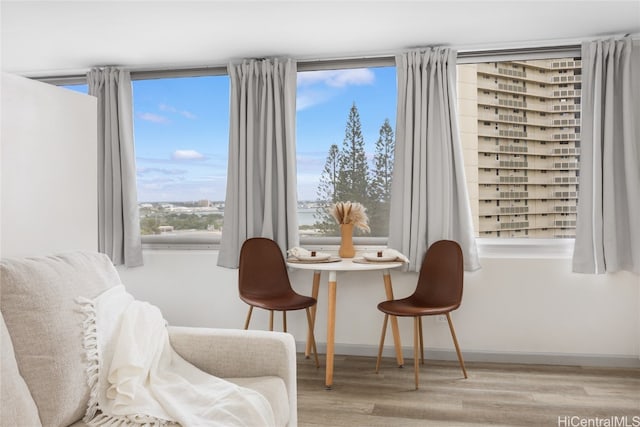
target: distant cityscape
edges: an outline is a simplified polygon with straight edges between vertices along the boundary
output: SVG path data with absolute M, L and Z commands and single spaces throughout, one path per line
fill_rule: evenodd
M 169 234 L 201 232 L 205 231 L 216 234 L 220 234 L 222 230 L 225 205 L 224 201 L 199 200 L 186 202 L 150 202 L 138 203 L 142 235 L 149 235 Z M 318 233 L 314 226 L 315 221 L 314 214 L 323 207 L 319 201 L 298 201 L 298 220 L 301 233 L 310 235 Z

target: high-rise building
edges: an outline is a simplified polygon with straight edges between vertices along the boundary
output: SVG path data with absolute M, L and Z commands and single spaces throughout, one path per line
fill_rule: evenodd
M 574 237 L 578 191 L 578 165 L 580 141 L 581 60 L 572 58 L 465 64 L 458 66 L 458 99 L 460 128 L 465 157 L 466 171 L 476 228 L 479 237 L 524 237 L 547 238 Z

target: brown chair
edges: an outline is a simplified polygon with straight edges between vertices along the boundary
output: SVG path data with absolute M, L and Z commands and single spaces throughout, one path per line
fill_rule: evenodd
M 376 372 L 378 374 L 389 315 L 414 318 L 414 357 L 415 385 L 418 390 L 419 380 L 418 348 L 420 348 L 420 355 L 421 363 L 424 364 L 424 353 L 422 327 L 422 316 L 439 315 L 446 315 L 460 365 L 466 379 L 467 374 L 450 315 L 450 312 L 460 307 L 463 291 L 463 255 L 459 245 L 456 241 L 442 240 L 432 244 L 425 255 L 420 271 L 416 288 L 413 294 L 409 297 L 381 302 L 378 307 L 385 315 L 376 366 Z
M 246 320 L 244 329 L 248 329 L 252 313 L 254 307 L 262 308 L 270 311 L 269 329 L 273 332 L 273 323 L 274 311 L 283 311 L 283 330 L 287 333 L 286 311 L 305 309 L 307 317 L 309 332 L 315 357 L 316 364 L 319 368 L 319 363 L 314 335 L 313 333 L 314 327 L 309 308 L 317 303 L 316 299 L 296 293 L 291 287 L 284 258 L 280 249 L 275 241 L 265 238 L 250 238 L 245 241 L 241 248 L 239 262 L 239 293 L 242 300 L 249 305 L 249 311 Z

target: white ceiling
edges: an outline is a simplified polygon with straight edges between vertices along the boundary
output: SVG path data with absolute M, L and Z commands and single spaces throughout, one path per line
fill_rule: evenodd
M 226 65 L 230 60 L 251 57 L 287 56 L 301 60 L 387 55 L 413 47 L 440 45 L 451 46 L 460 50 L 540 46 L 573 43 L 586 39 L 640 32 L 640 0 L 624 1 L 416 1 L 323 1 L 301 0 L 296 1 L 246 0 L 224 1 L 13 1 L 1 0 L 2 70 L 12 73 L 35 76 L 81 74 L 94 65 L 120 65 L 134 69 Z

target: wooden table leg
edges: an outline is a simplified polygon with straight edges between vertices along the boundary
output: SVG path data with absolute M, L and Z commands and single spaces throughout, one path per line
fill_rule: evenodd
M 394 340 L 394 344 L 396 352 L 396 356 L 397 362 L 399 367 L 402 367 L 404 363 L 400 336 L 397 318 L 396 316 L 390 316 L 392 331 Z M 389 270 L 384 270 L 383 275 L 384 282 L 386 295 L 388 300 L 394 299 L 390 274 Z
M 319 288 L 321 273 L 320 271 L 314 271 L 313 281 L 312 288 L 312 296 L 317 302 L 318 298 Z M 308 358 L 310 357 L 311 349 L 311 331 L 309 330 L 308 332 L 305 351 L 305 357 Z M 311 316 L 314 326 L 316 319 L 317 303 L 310 308 Z
M 333 382 L 334 354 L 335 332 L 336 297 L 337 284 L 336 279 L 336 272 L 331 270 L 328 285 L 328 321 L 327 332 L 326 355 L 326 372 L 325 385 L 327 389 L 331 389 Z

